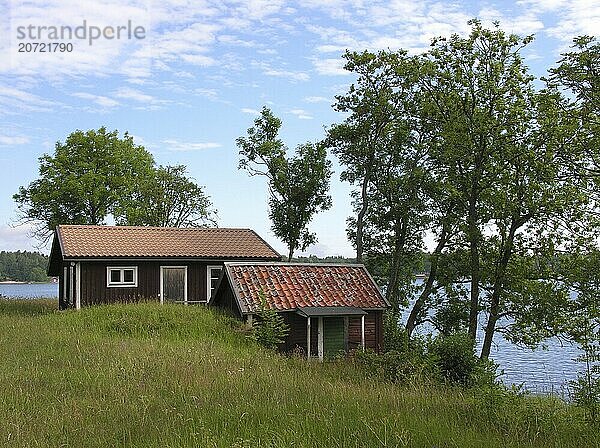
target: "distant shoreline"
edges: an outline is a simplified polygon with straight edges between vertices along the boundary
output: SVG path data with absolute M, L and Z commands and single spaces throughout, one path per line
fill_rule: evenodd
M 57 284 L 54 282 L 35 282 L 15 281 L 0 281 L 0 285 L 15 285 L 34 284 Z

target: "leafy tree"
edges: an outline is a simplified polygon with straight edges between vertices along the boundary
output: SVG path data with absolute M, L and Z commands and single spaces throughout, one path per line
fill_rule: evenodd
M 115 211 L 116 206 L 123 198 L 127 198 L 135 189 L 137 180 L 147 177 L 151 171 L 154 162 L 151 154 L 141 146 L 135 144 L 132 137 L 127 133 L 120 139 L 117 130 L 110 132 L 102 128 L 85 132 L 79 130 L 70 134 L 64 143 L 57 141 L 53 155 L 45 154 L 40 158 L 39 179 L 32 182 L 26 187 L 20 187 L 18 193 L 13 196 L 18 205 L 22 223 L 31 223 L 35 226 L 33 234 L 45 244 L 58 224 L 103 224 L 107 216 Z
M 533 321 L 540 322 L 565 305 L 565 289 L 548 268 L 559 247 L 576 248 L 593 233 L 583 222 L 591 222 L 593 186 L 581 170 L 592 165 L 584 150 L 571 147 L 578 122 L 592 121 L 590 115 L 568 114 L 568 104 L 557 86 L 536 91 L 533 78 L 524 64 L 520 52 L 533 38 L 505 34 L 498 25 L 486 30 L 474 19 L 470 35 L 435 39 L 428 53 L 409 59 L 404 51 L 346 54 L 347 68 L 359 75 L 346 96 L 338 97 L 338 104 L 352 115 L 341 125 L 333 126 L 328 139 L 353 182 L 358 179 L 364 182 L 366 195 L 356 192 L 357 218 L 351 220 L 349 234 L 356 246 L 359 239 L 365 255 L 372 255 L 385 278 L 386 295 L 400 307 L 411 293 L 408 272 L 413 272 L 419 245 L 426 235 L 435 236 L 434 252 L 430 255 L 430 273 L 409 315 L 407 335 L 419 324 L 429 319 L 444 335 L 466 330 L 474 341 L 481 311 L 487 315 L 481 358 L 488 358 L 494 334 L 499 330 L 511 339 L 535 343 L 551 333 L 537 330 Z M 579 132 L 580 148 L 589 147 L 594 132 Z M 548 307 L 530 306 L 538 301 Z
M 138 180 L 139 188 L 131 194 L 128 200 L 120 201 L 116 207 L 117 223 L 124 225 L 168 227 L 197 227 L 215 223 L 215 213 L 211 208 L 212 204 L 203 189 L 186 176 L 186 167 L 182 165 L 175 166 L 160 166 L 152 171 L 151 175 Z
M 286 157 L 287 148 L 277 136 L 282 122 L 267 108 L 263 107 L 261 114 L 254 122 L 254 127 L 247 130 L 247 137 L 241 137 L 236 140 L 241 156 L 239 168 L 246 170 L 251 176 L 258 175 L 264 176 L 268 179 L 269 195 L 269 214 L 274 234 L 288 246 L 288 259 L 292 259 L 295 250 L 304 250 L 310 245 L 316 242 L 316 234 L 308 232 L 308 226 L 314 215 L 320 211 L 329 209 L 331 205 L 331 198 L 328 194 L 331 172 L 331 162 L 327 160 L 325 148 L 319 144 L 307 143 L 297 146 L 294 157 Z
M 382 162 L 377 158 L 387 142 L 389 128 L 392 126 L 397 110 L 395 103 L 399 98 L 395 90 L 396 83 L 395 68 L 398 62 L 406 58 L 406 53 L 396 54 L 381 52 L 376 54 L 365 51 L 361 53 L 347 51 L 344 56 L 346 60 L 345 69 L 359 77 L 350 87 L 348 93 L 336 97 L 336 102 L 333 107 L 337 111 L 350 114 L 343 123 L 332 126 L 329 130 L 325 143 L 339 159 L 344 168 L 341 174 L 341 180 L 357 186 L 359 190 L 353 192 L 356 215 L 349 223 L 351 227 L 349 232 L 356 249 L 356 258 L 358 263 L 362 262 L 364 247 L 364 227 L 370 201 L 370 190 L 377 168 Z

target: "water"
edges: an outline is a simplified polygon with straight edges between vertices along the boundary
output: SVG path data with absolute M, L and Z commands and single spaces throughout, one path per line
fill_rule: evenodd
M 0 284 L 0 296 L 11 298 L 58 298 L 58 283 L 41 283 L 39 284 Z
M 578 372 L 584 371 L 584 365 L 574 360 L 582 354 L 578 347 L 568 342 L 562 342 L 555 338 L 547 340 L 538 348 L 534 350 L 513 344 L 505 340 L 500 333 L 496 333 L 493 340 L 490 357 L 495 363 L 499 365 L 498 372 L 503 373 L 500 378 L 504 384 L 522 386 L 524 390 L 537 394 L 554 394 L 568 399 L 569 382 L 576 379 Z M 479 354 L 483 341 L 483 327 L 486 322 L 485 316 L 481 315 L 479 321 L 479 328 L 477 350 Z M 416 329 L 416 333 L 425 334 L 432 331 L 432 326 L 425 324 Z M 406 321 L 410 312 L 410 307 L 403 312 L 402 320 Z M 416 282 L 418 286 L 423 283 L 423 279 L 419 278 Z
M 535 350 L 519 347 L 504 340 L 501 335 L 496 334 L 490 357 L 500 366 L 499 370 L 505 372 L 501 379 L 506 384 L 522 384 L 525 389 L 533 393 L 553 393 L 567 398 L 567 391 L 568 381 L 575 379 L 578 371 L 583 370 L 583 365 L 573 361 L 580 353 L 576 346 L 568 344 L 563 345 L 557 340 L 550 340 L 545 343 L 547 349 L 540 348 Z M 7 297 L 21 298 L 25 297 L 34 298 L 58 298 L 58 284 L 48 283 L 46 284 L 0 284 L 0 295 Z
M 576 346 L 568 342 L 562 342 L 554 338 L 546 341 L 543 347 L 533 350 L 516 346 L 503 339 L 501 335 L 496 334 L 490 357 L 499 365 L 504 374 L 501 378 L 505 384 L 522 384 L 525 389 L 533 393 L 549 393 L 558 395 L 564 398 L 568 398 L 568 382 L 576 379 L 577 373 L 583 371 L 584 365 L 573 360 L 582 353 Z

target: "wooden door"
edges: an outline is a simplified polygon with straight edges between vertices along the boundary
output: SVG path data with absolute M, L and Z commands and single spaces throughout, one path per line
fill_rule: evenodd
M 187 303 L 187 267 L 181 267 L 163 266 L 161 269 L 161 302 L 168 302 Z

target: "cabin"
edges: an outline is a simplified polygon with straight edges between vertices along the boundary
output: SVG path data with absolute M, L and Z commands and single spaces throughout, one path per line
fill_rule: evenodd
M 217 284 L 225 261 L 259 261 L 264 262 L 281 260 L 281 256 L 255 232 L 249 229 L 215 228 L 175 228 L 75 225 L 59 225 L 56 229 L 49 258 L 48 275 L 59 278 L 59 309 L 73 308 L 78 309 L 84 306 L 117 302 L 133 302 L 141 300 L 153 300 L 191 304 L 206 304 Z
M 356 350 L 368 348 L 378 352 L 383 351 L 383 315 L 389 304 L 364 266 L 347 264 L 308 264 L 261 262 L 225 262 L 221 277 L 208 305 L 227 309 L 235 316 L 252 324 L 263 303 L 281 314 L 290 330 L 284 342 L 279 348 L 284 352 L 300 352 L 309 358 L 314 357 L 321 360 Z

